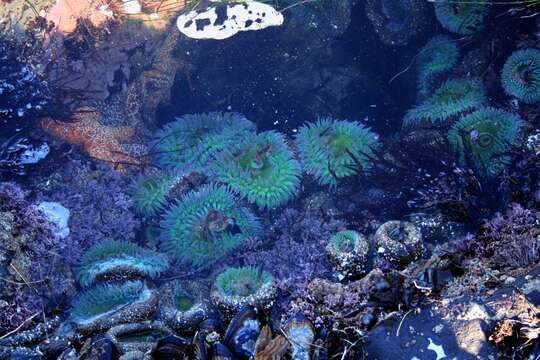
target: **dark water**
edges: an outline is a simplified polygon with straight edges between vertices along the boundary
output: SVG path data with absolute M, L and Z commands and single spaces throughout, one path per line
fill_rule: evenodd
M 277 1 L 214 4 L 207 2 L 158 1 L 56 4 L 35 4 L 38 17 L 19 0 L 0 1 L 6 21 L 0 45 L 0 358 L 118 358 L 132 350 L 161 359 L 268 359 L 261 354 L 287 359 L 474 358 L 492 356 L 522 358 L 538 354 L 538 339 L 528 342 L 524 335 L 496 344 L 487 341 L 497 324 L 493 318 L 483 324 L 486 335 L 474 349 L 462 323 L 432 306 L 420 316 L 415 311 L 436 300 L 457 308 L 507 295 L 508 276 L 525 289 L 540 260 L 540 200 L 538 106 L 540 99 L 540 56 L 536 4 L 407 0 Z M 192 21 L 179 31 L 176 18 L 215 12 L 217 20 L 195 20 L 201 29 L 228 24 L 234 11 L 241 26 L 284 20 L 258 31 L 242 31 L 225 39 L 196 39 L 187 30 Z M 402 351 L 386 344 L 393 332 Z M 18 23 L 11 20 L 27 16 L 34 21 Z M 416 337 L 412 325 L 429 335 Z M 536 321 L 519 323 L 538 330 Z M 407 315 L 412 323 L 400 329 Z

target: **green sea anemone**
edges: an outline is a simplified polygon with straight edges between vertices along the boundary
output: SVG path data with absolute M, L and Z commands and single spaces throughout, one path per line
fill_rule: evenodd
M 133 243 L 123 241 L 107 240 L 92 247 L 82 256 L 77 265 L 75 271 L 77 279 L 82 286 L 89 286 L 99 277 L 108 275 L 115 276 L 113 275 L 131 274 L 153 278 L 157 277 L 168 268 L 169 264 L 167 257 L 154 251 L 143 248 Z
M 369 156 L 373 155 L 375 150 L 378 146 L 378 136 L 368 128 L 359 123 L 328 118 L 323 118 L 314 123 L 308 123 L 300 128 L 295 141 L 298 148 L 304 169 L 310 174 L 316 177 L 321 185 L 337 186 L 337 179 L 355 175 L 360 170 L 370 166 Z
M 94 287 L 84 292 L 73 302 L 71 312 L 72 319 L 77 323 L 87 323 L 92 321 L 96 318 L 101 317 L 105 315 L 114 313 L 133 303 L 145 301 L 151 296 L 150 291 L 142 281 L 130 281 L 120 284 L 105 284 Z
M 223 257 L 241 245 L 247 239 L 261 235 L 261 227 L 258 219 L 245 208 L 241 207 L 237 199 L 230 188 L 212 184 L 203 186 L 199 190 L 190 192 L 183 196 L 167 209 L 162 215 L 160 223 L 161 230 L 160 241 L 160 248 L 173 256 L 178 260 L 197 266 L 208 266 L 215 261 Z
M 294 196 L 298 190 L 300 183 L 300 165 L 295 159 L 283 135 L 274 131 L 267 131 L 254 136 L 232 151 L 225 151 L 214 164 L 212 170 L 218 181 L 228 184 L 234 191 L 246 198 L 249 202 L 257 204 L 260 208 L 273 208 L 284 204 Z
M 210 112 L 212 113 L 185 115 L 167 124 L 155 134 L 152 144 L 152 151 L 159 165 L 169 169 L 183 169 L 187 167 L 203 167 L 223 150 L 232 148 L 244 141 L 255 132 L 255 124 L 251 122 L 241 115 L 236 113 L 230 113 Z
M 451 32 L 463 35 L 471 35 L 484 27 L 489 11 L 489 1 L 465 1 L 443 0 L 437 0 L 434 4 L 436 17 L 442 26 Z
M 484 107 L 464 117 L 453 125 L 448 134 L 448 139 L 453 149 L 458 156 L 461 164 L 475 167 L 485 175 L 490 176 L 497 174 L 512 159 L 507 154 L 511 147 L 517 144 L 520 132 L 524 122 L 516 115 L 494 108 L 488 107 Z
M 276 282 L 271 274 L 259 268 L 248 266 L 243 267 L 238 267 L 228 268 L 217 276 L 211 294 L 212 302 L 224 313 L 230 315 L 237 313 L 242 307 L 251 306 L 260 309 L 267 309 L 271 306 L 277 295 L 277 286 Z
M 367 271 L 370 251 L 370 245 L 364 236 L 353 230 L 342 230 L 332 236 L 326 248 L 327 255 L 339 279 L 363 274 Z
M 345 252 L 349 252 L 353 250 L 356 244 L 361 238 L 359 233 L 353 230 L 342 230 L 333 235 L 330 240 L 330 243 L 334 246 L 339 250 Z
M 229 268 L 217 276 L 216 281 L 216 288 L 223 294 L 230 296 L 241 296 L 243 297 L 251 295 L 257 292 L 257 290 L 261 288 L 263 284 L 267 283 L 273 280 L 272 274 L 255 267 L 247 266 L 245 267 Z
M 131 187 L 130 191 L 137 213 L 144 216 L 152 216 L 156 214 L 168 204 L 169 200 L 168 195 L 175 183 L 176 177 L 162 173 L 145 176 L 141 176 Z
M 479 80 L 463 79 L 448 79 L 433 93 L 433 95 L 407 112 L 403 121 L 403 125 L 407 127 L 421 123 L 427 123 L 433 125 L 440 123 L 447 123 L 455 117 L 462 115 L 479 107 L 487 102 L 487 98 L 483 84 Z
M 530 49 L 517 50 L 507 59 L 502 72 L 501 79 L 503 88 L 508 95 L 514 96 L 519 100 L 525 103 L 532 104 L 540 101 L 540 50 L 529 48 Z
M 418 89 L 420 97 L 424 97 L 428 95 L 431 90 L 440 84 L 441 77 L 449 73 L 458 62 L 459 55 L 459 49 L 455 42 L 448 36 L 440 35 L 430 39 L 420 51 L 416 60 L 418 75 Z

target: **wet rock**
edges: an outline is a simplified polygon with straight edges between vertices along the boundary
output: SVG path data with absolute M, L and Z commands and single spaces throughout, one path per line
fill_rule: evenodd
M 439 211 L 434 213 L 414 213 L 407 216 L 407 220 L 419 228 L 422 234 L 423 241 L 430 244 L 443 244 L 463 236 L 467 233 L 467 227 L 463 224 L 447 220 Z
M 59 316 L 55 316 L 43 323 L 38 324 L 33 328 L 29 330 L 19 332 L 7 337 L 0 339 L 0 346 L 11 346 L 13 347 L 27 345 L 35 345 L 45 338 L 49 334 L 51 333 L 60 325 L 61 319 Z

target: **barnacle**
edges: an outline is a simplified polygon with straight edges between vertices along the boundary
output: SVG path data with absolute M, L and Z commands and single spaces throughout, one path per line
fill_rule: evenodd
M 540 101 L 540 50 L 530 48 L 516 51 L 506 60 L 501 76 L 502 85 L 506 93 L 517 98 L 522 102 L 530 104 Z
M 91 322 L 97 318 L 113 313 L 124 308 L 133 303 L 146 301 L 151 295 L 150 291 L 142 281 L 131 281 L 120 284 L 106 284 L 97 286 L 90 289 L 81 294 L 72 304 L 71 314 L 73 321 L 78 324 L 82 324 Z
M 465 1 L 443 0 L 439 0 L 434 3 L 436 17 L 443 27 L 452 32 L 463 35 L 470 35 L 480 30 L 485 26 L 485 22 L 488 14 L 490 5 L 488 1 Z
M 373 154 L 378 145 L 378 137 L 368 128 L 357 122 L 353 122 L 328 118 L 323 118 L 314 123 L 309 123 L 300 128 L 295 141 L 299 151 L 303 167 L 310 174 L 316 177 L 320 184 L 336 186 L 338 179 L 354 175 L 360 170 L 370 166 L 369 156 Z
M 434 125 L 440 123 L 445 123 L 457 116 L 473 110 L 486 103 L 487 98 L 483 84 L 479 80 L 463 79 L 448 79 L 433 93 L 433 95 L 408 111 L 405 115 L 403 122 L 403 126 L 408 127 L 420 123 L 429 123 Z
M 300 183 L 300 166 L 286 142 L 285 137 L 280 133 L 273 131 L 267 131 L 259 134 L 232 151 L 225 151 L 213 165 L 213 172 L 218 180 L 229 185 L 236 192 L 262 208 L 272 208 L 283 204 L 297 193 Z
M 261 234 L 261 227 L 258 219 L 245 208 L 240 206 L 238 200 L 234 195 L 231 189 L 227 187 L 210 184 L 202 187 L 198 190 L 186 194 L 179 199 L 164 212 L 161 218 L 160 225 L 162 229 L 160 237 L 160 248 L 177 259 L 198 266 L 207 266 L 226 255 L 239 246 L 247 239 Z
M 459 56 L 459 49 L 455 42 L 448 36 L 440 35 L 430 39 L 421 50 L 416 60 L 418 75 L 418 92 L 421 97 L 425 97 L 435 86 L 434 86 L 440 79 L 440 77 L 451 71 L 457 63 Z
M 448 138 L 449 142 L 459 158 L 460 163 L 464 165 L 475 166 L 483 175 L 492 176 L 498 173 L 512 158 L 506 154 L 518 141 L 520 131 L 523 125 L 523 121 L 516 115 L 491 107 L 484 107 L 464 117 L 453 125 L 448 134 Z
M 212 113 L 185 115 L 167 124 L 155 134 L 152 144 L 152 150 L 159 165 L 167 168 L 182 169 L 188 166 L 204 166 L 223 150 L 233 148 L 243 141 L 251 134 L 255 133 L 255 125 L 240 114 L 231 113 L 210 112 Z
M 118 275 L 131 274 L 153 278 L 157 277 L 168 268 L 169 264 L 167 257 L 154 251 L 143 248 L 133 243 L 123 241 L 107 240 L 92 247 L 82 256 L 77 265 L 75 271 L 79 283 L 83 286 L 90 286 L 97 278 Z

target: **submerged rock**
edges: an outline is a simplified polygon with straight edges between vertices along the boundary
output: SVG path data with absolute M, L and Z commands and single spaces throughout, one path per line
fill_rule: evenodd
M 387 45 L 398 45 L 403 46 L 419 40 L 422 36 L 426 34 L 431 27 L 430 22 L 432 19 L 427 2 L 422 0 L 366 0 L 366 13 L 373 26 L 375 31 L 383 43 Z

